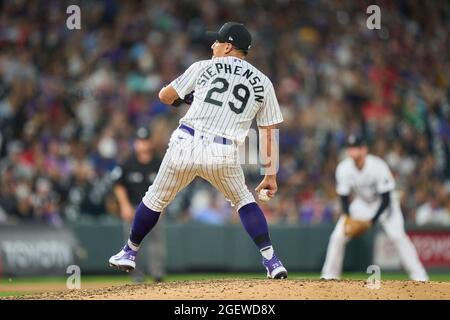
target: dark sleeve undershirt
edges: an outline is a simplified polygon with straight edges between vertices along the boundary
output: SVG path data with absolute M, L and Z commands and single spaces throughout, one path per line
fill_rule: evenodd
M 388 192 L 381 194 L 382 200 L 382 201 L 375 215 L 372 219 L 372 223 L 375 224 L 379 217 L 389 205 L 390 203 L 390 192 Z
M 348 216 L 349 214 L 349 195 L 342 195 L 340 196 L 341 202 L 341 208 L 343 213 Z
M 375 215 L 372 219 L 373 224 L 374 222 L 375 224 L 379 217 L 389 205 L 390 203 L 390 192 L 388 192 L 381 194 L 382 200 L 382 201 Z M 341 202 L 341 207 L 343 214 L 348 215 L 349 215 L 349 196 L 347 195 L 342 195 L 340 196 Z

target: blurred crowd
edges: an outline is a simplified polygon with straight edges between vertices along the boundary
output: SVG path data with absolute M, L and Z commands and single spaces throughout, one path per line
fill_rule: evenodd
M 155 153 L 164 154 L 169 135 L 186 109 L 166 107 L 157 98 L 157 92 L 195 61 L 211 57 L 210 44 L 204 38 L 204 30 L 215 30 L 228 20 L 244 22 L 254 37 L 248 60 L 269 76 L 274 84 L 285 120 L 280 129 L 280 150 L 279 193 L 273 200 L 262 205 L 269 222 L 297 224 L 332 223 L 339 214 L 334 182 L 334 171 L 343 154 L 343 141 L 348 133 L 364 134 L 370 142 L 371 152 L 386 159 L 395 175 L 406 221 L 421 225 L 429 223 L 450 224 L 450 3 L 446 1 L 376 1 L 381 9 L 381 30 L 368 30 L 366 9 L 371 1 L 216 0 L 124 1 L 112 0 L 94 1 L 2 1 L 0 5 L 0 221 L 39 220 L 56 226 L 88 216 L 118 215 L 117 203 L 111 190 L 111 170 L 131 154 L 134 130 L 141 125 L 152 129 Z M 235 223 L 237 216 L 223 198 L 202 181 L 196 181 L 192 186 L 184 190 L 168 209 L 168 216 L 179 221 L 195 220 L 213 224 Z M 68 30 L 66 7 L 77 3 L 81 9 L 81 30 Z M 245 166 L 248 185 L 253 189 L 262 178 L 256 166 Z

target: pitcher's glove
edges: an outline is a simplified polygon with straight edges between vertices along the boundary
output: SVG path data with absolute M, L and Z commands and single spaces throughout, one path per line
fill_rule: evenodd
M 191 105 L 194 99 L 194 91 L 191 92 L 184 97 L 184 102 L 189 105 Z
M 371 228 L 372 224 L 372 220 L 355 220 L 348 216 L 345 217 L 344 227 L 344 231 L 345 235 L 351 238 L 357 237 L 361 235 Z
M 194 91 L 190 92 L 192 93 L 187 94 L 184 98 L 184 99 L 179 98 L 175 100 L 172 104 L 172 106 L 177 107 L 184 103 L 191 105 L 193 101 L 194 98 L 193 93 L 194 95 Z

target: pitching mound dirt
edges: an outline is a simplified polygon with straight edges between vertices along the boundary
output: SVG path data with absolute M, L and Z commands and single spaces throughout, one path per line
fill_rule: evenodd
M 22 296 L 15 299 L 133 299 L 170 300 L 175 299 L 188 300 L 220 300 L 225 299 L 248 300 L 256 299 L 267 300 L 277 300 L 350 299 L 450 299 L 450 282 L 430 282 L 424 283 L 408 281 L 382 281 L 379 289 L 369 289 L 365 281 L 349 280 L 334 281 L 302 280 L 210 280 L 208 281 L 183 281 L 149 284 L 125 285 L 94 289 L 69 290 L 56 292 L 49 292 L 36 295 Z

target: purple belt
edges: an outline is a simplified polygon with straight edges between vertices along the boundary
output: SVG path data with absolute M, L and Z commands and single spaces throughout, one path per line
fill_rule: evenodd
M 223 137 L 217 136 L 214 137 L 214 142 L 217 143 L 228 145 L 230 145 L 234 143 L 229 139 Z M 184 124 L 179 125 L 179 129 L 181 129 L 187 132 L 192 136 L 194 136 L 196 130 Z M 203 138 L 203 136 L 200 137 Z

